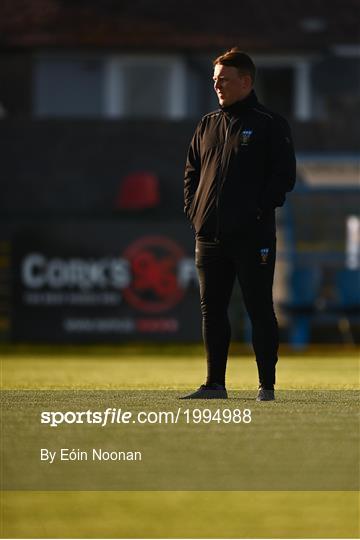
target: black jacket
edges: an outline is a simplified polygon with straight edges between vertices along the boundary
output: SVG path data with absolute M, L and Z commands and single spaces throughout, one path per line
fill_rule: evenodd
M 197 235 L 216 239 L 225 234 L 244 232 L 250 232 L 257 222 L 262 219 L 274 224 L 275 207 L 284 205 L 285 193 L 293 189 L 296 175 L 296 165 L 290 129 L 285 119 L 267 109 L 259 103 L 253 90 L 246 98 L 232 105 L 206 115 L 199 122 L 189 148 L 186 165 L 184 187 L 185 213 L 192 223 Z

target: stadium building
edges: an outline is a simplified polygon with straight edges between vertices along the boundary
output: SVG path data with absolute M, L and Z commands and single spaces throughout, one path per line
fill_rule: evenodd
M 3 1 L 0 7 L 0 131 L 2 151 L 1 198 L 0 330 L 3 341 L 95 342 L 137 339 L 195 341 L 200 339 L 198 293 L 192 259 L 192 234 L 183 216 L 182 178 L 186 151 L 195 125 L 201 115 L 219 106 L 212 88 L 212 58 L 235 44 L 253 56 L 258 72 L 255 89 L 261 102 L 287 117 L 292 127 L 298 159 L 298 183 L 285 208 L 279 211 L 279 254 L 275 291 L 283 340 L 299 348 L 311 341 L 354 343 L 359 335 L 359 303 L 358 271 L 360 262 L 359 179 L 359 95 L 360 51 L 356 0 L 315 1 L 229 2 L 221 12 L 214 2 L 183 2 L 180 7 L 171 2 L 69 0 Z M 231 308 L 235 338 L 248 341 L 248 324 L 241 309 L 238 291 Z M 170 267 L 165 287 L 153 277 L 160 274 Z M 145 276 L 135 273 L 142 261 L 147 264 Z

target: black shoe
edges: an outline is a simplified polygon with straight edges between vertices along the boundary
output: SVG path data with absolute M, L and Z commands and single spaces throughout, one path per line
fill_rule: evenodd
M 193 393 L 179 398 L 180 399 L 227 399 L 228 395 L 225 387 L 216 383 L 209 385 L 201 385 L 200 388 Z
M 275 398 L 274 389 L 267 389 L 260 387 L 257 395 L 256 401 L 270 401 L 275 400 Z

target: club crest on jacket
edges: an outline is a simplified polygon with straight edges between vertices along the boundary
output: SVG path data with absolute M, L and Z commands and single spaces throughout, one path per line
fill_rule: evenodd
M 267 264 L 267 261 L 270 249 L 268 248 L 261 248 L 260 251 L 261 260 L 261 264 L 263 265 Z
M 253 130 L 249 129 L 244 129 L 240 134 L 239 139 L 240 137 L 240 144 L 243 146 L 247 146 L 252 135 L 253 134 Z

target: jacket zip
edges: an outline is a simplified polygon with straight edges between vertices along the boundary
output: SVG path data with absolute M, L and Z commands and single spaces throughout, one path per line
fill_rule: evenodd
M 228 137 L 231 129 L 232 125 L 237 118 L 232 117 L 230 120 L 228 125 L 226 129 L 223 147 L 221 157 L 220 164 L 222 173 L 221 177 L 217 183 L 216 204 L 216 230 L 214 239 L 217 244 L 219 241 L 220 228 L 219 217 L 219 207 L 220 193 L 225 180 L 224 175 L 225 177 L 225 172 L 223 168 L 224 159 Z M 240 132 L 242 128 L 242 124 L 240 125 Z

